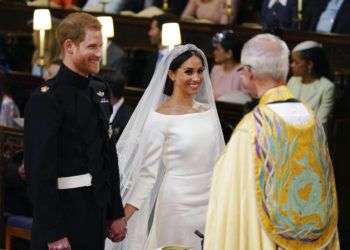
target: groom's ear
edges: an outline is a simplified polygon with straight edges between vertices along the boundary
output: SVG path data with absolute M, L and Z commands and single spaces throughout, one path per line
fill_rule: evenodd
M 171 70 L 169 70 L 168 75 L 171 81 L 174 82 L 175 80 L 175 73 Z

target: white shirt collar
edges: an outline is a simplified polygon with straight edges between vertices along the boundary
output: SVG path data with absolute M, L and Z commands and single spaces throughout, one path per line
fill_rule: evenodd
M 113 105 L 113 112 L 111 116 L 110 117 L 109 122 L 112 123 L 119 109 L 122 105 L 124 102 L 124 98 L 122 98 L 124 97 L 120 98 L 120 100 Z
M 272 8 L 276 2 L 277 4 L 279 1 L 281 5 L 286 6 L 287 5 L 287 1 L 289 0 L 270 0 L 268 6 L 268 8 Z

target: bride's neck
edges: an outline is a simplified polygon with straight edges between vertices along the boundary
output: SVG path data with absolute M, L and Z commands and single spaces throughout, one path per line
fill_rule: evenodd
M 192 108 L 193 104 L 193 99 L 192 95 L 185 95 L 184 93 L 176 92 L 174 90 L 174 92 L 171 96 L 169 101 L 180 106 Z

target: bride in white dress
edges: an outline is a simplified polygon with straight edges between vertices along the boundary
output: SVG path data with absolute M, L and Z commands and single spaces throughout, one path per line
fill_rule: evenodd
M 212 92 L 208 71 L 208 66 L 203 52 L 193 45 L 178 46 L 166 55 L 157 67 L 151 82 L 119 140 L 117 147 L 121 177 L 121 190 L 124 204 L 125 215 L 128 222 L 128 234 L 124 241 L 119 243 L 106 242 L 106 250 L 118 249 L 131 250 L 155 249 L 169 245 L 183 245 L 195 250 L 201 249 L 200 238 L 194 234 L 195 230 L 204 231 L 210 184 L 214 163 L 224 147 L 224 142 Z

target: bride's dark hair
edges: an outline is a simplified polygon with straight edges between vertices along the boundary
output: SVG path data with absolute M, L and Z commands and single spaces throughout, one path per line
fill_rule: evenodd
M 188 50 L 184 52 L 176 57 L 171 63 L 169 67 L 169 72 L 170 70 L 174 72 L 181 67 L 182 64 L 186 61 L 193 56 L 199 57 L 204 67 L 204 59 L 203 59 L 201 54 L 198 52 L 194 50 Z M 168 96 L 172 95 L 173 91 L 173 81 L 167 75 L 167 77 L 164 89 L 164 94 L 168 95 Z

